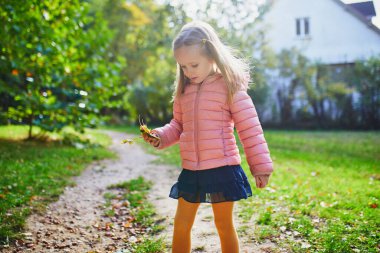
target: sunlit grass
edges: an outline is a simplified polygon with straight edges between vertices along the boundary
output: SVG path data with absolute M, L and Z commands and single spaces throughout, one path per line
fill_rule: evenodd
M 76 132 L 72 127 L 66 127 L 59 133 L 55 133 L 57 132 L 52 133 L 46 132 L 45 134 L 47 139 L 46 142 L 53 142 L 55 141 L 60 142 L 64 138 L 64 134 L 74 134 L 79 136 L 83 139 L 88 139 L 90 142 L 106 146 L 110 145 L 112 141 L 107 135 L 101 133 L 95 129 L 85 129 L 84 133 L 80 134 Z M 7 126 L 0 126 L 0 139 L 12 140 L 17 141 L 24 140 L 28 138 L 28 130 L 29 130 L 28 126 L 22 125 L 9 125 Z M 41 129 L 37 127 L 33 127 L 32 136 L 36 136 L 42 133 Z
M 353 252 L 357 250 L 368 252 L 376 252 L 377 244 L 379 240 L 379 209 L 380 185 L 379 180 L 380 166 L 380 134 L 376 132 L 357 132 L 335 131 L 323 132 L 293 131 L 266 131 L 266 137 L 270 147 L 276 170 L 271 179 L 269 186 L 263 190 L 254 190 L 255 197 L 244 202 L 246 213 L 253 209 L 260 216 L 266 213 L 271 216 L 270 226 L 277 229 L 274 235 L 280 231 L 284 234 L 291 232 L 292 236 L 285 237 L 285 241 L 293 245 L 295 251 L 302 251 L 306 249 L 312 252 Z M 299 234 L 306 240 L 308 244 L 295 243 L 292 237 Z M 257 230 L 266 228 L 258 226 Z M 247 167 L 245 161 L 242 166 Z

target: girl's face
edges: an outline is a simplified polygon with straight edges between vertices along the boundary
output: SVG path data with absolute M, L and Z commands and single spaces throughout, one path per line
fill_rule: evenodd
M 214 73 L 214 61 L 202 54 L 201 49 L 199 45 L 194 45 L 190 46 L 184 46 L 179 48 L 174 51 L 174 56 L 177 62 L 182 69 L 186 77 L 191 80 L 191 82 L 197 83 L 201 83 L 207 76 Z

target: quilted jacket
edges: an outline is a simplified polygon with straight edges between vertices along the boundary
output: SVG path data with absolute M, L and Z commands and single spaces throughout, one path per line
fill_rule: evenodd
M 190 83 L 186 88 L 184 93 L 179 98 L 174 100 L 173 109 L 173 118 L 169 123 L 162 127 L 152 130 L 162 139 L 157 149 L 163 149 L 179 142 L 180 152 L 183 168 L 191 170 L 202 170 L 219 167 L 227 165 L 235 165 L 241 163 L 241 159 L 234 135 L 234 127 L 236 127 L 238 135 L 242 143 L 251 172 L 253 176 L 260 175 L 270 175 L 273 170 L 273 165 L 266 140 L 255 108 L 252 100 L 245 90 L 241 90 L 234 94 L 233 101 L 230 106 L 227 102 L 227 88 L 221 74 L 218 73 L 208 77 L 200 84 Z

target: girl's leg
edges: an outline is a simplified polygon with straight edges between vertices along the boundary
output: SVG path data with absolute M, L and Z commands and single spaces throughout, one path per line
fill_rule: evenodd
M 191 247 L 191 229 L 193 225 L 196 214 L 200 203 L 192 203 L 188 202 L 182 198 L 178 198 L 178 204 L 174 222 L 174 227 L 172 247 L 172 253 L 190 253 Z
M 234 202 L 222 202 L 213 204 L 212 205 L 214 215 L 214 219 L 216 227 L 217 228 L 221 243 L 222 253 L 239 253 L 239 243 L 237 234 L 234 226 L 233 219 L 233 208 Z

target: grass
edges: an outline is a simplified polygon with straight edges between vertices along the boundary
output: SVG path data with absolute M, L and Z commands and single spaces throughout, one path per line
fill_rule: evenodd
M 275 169 L 268 186 L 262 190 L 255 187 L 254 179 L 250 174 L 241 145 L 239 144 L 242 157 L 242 165 L 249 178 L 253 192 L 253 197 L 239 202 L 242 210 L 239 215 L 244 222 L 252 221 L 256 224 L 253 228 L 245 228 L 239 231 L 246 233 L 254 232 L 256 241 L 272 240 L 282 247 L 290 247 L 293 252 L 378 252 L 380 248 L 380 217 L 379 213 L 380 197 L 380 132 L 326 131 L 295 131 L 265 130 L 265 136 L 269 146 Z M 164 150 L 158 150 L 144 145 L 148 151 L 161 157 L 157 162 L 174 164 L 180 167 L 179 149 L 177 144 Z M 118 130 L 137 134 L 139 129 L 135 128 L 114 128 Z
M 111 142 L 106 135 L 88 129 L 85 134 L 75 137 L 74 144 L 78 144 L 76 148 L 72 146 L 63 144 L 63 139 L 61 135 L 53 134 L 48 137 L 52 140 L 47 142 L 29 141 L 23 141 L 27 136 L 28 128 L 23 126 L 0 126 L 0 133 L 0 245 L 7 244 L 18 238 L 21 238 L 26 219 L 29 214 L 34 211 L 43 211 L 47 204 L 58 199 L 59 195 L 63 192 L 65 186 L 74 184 L 69 178 L 77 175 L 90 163 L 95 160 L 114 157 L 114 154 L 107 150 L 103 145 L 107 145 Z M 65 133 L 73 137 L 74 134 L 72 130 L 66 128 Z M 88 138 L 90 141 L 83 141 Z M 38 133 L 38 128 L 34 130 Z
M 264 191 L 254 190 L 258 197 L 244 203 L 247 209 L 255 208 L 259 215 L 259 219 L 269 213 L 271 218 L 265 225 L 269 225 L 278 231 L 280 227 L 285 227 L 287 231 L 299 233 L 310 245 L 308 252 L 377 252 L 379 237 L 379 223 L 380 219 L 378 206 L 380 195 L 379 169 L 380 161 L 380 134 L 375 132 L 356 132 L 334 131 L 329 132 L 287 131 L 270 131 L 265 134 L 275 162 L 276 171 L 271 180 L 269 187 Z M 288 243 L 293 244 L 295 251 L 302 252 L 306 248 L 300 249 L 300 245 L 292 242 L 292 238 L 289 238 Z
M 149 238 L 148 238 L 143 241 L 143 242 L 136 245 L 134 251 L 136 253 L 154 253 L 165 252 L 165 249 L 163 239 L 154 240 Z

